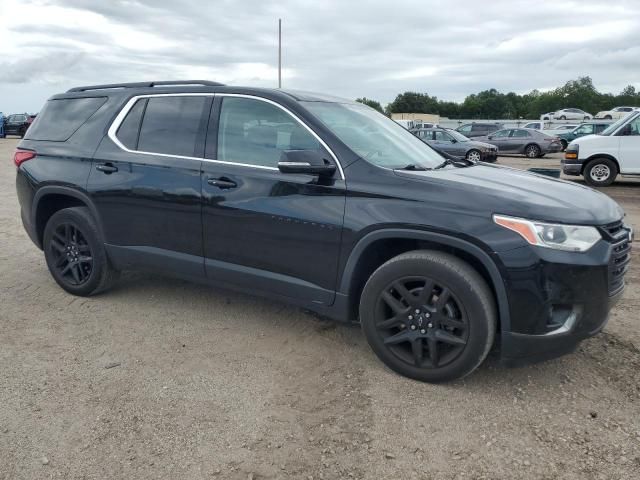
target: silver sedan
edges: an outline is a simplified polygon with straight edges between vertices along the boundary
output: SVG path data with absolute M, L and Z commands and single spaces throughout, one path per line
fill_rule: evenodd
M 562 150 L 562 145 L 560 139 L 554 136 L 548 135 L 537 130 L 521 128 L 515 128 L 513 129 L 505 129 L 496 131 L 486 136 L 474 138 L 475 140 L 495 145 L 498 149 L 499 154 L 522 154 L 529 158 L 537 158 L 549 153 L 558 152 Z

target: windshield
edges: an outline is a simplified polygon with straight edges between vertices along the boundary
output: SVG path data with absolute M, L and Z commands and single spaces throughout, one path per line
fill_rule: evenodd
M 622 125 L 629 121 L 631 121 L 629 120 L 635 116 L 632 114 L 629 115 L 624 117 L 612 124 L 599 134 L 606 136 L 610 135 L 614 132 Z
M 443 157 L 422 141 L 392 120 L 371 108 L 364 105 L 356 104 L 317 102 L 300 102 L 317 117 L 343 142 L 352 150 L 361 157 L 378 166 L 394 169 L 413 165 L 424 168 L 432 168 L 442 163 Z
M 453 137 L 459 142 L 464 142 L 471 141 L 467 137 L 460 133 L 456 131 L 451 129 L 447 129 L 446 131 L 449 135 Z

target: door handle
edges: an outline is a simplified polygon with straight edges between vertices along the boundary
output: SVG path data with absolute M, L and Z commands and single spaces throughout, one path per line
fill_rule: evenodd
M 106 174 L 110 174 L 118 171 L 118 168 L 113 165 L 109 163 L 105 163 L 107 164 L 98 164 L 96 167 L 97 170 L 102 172 Z
M 225 177 L 218 178 L 209 178 L 206 182 L 210 185 L 215 186 L 221 189 L 229 189 L 237 187 L 237 183 Z

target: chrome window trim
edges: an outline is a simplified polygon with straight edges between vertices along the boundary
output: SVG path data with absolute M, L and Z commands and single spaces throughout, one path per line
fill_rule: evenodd
M 233 97 L 253 99 L 274 105 L 284 111 L 307 130 L 327 151 L 331 156 L 336 164 L 342 180 L 345 180 L 344 172 L 338 158 L 325 142 L 304 122 L 295 114 L 285 107 L 276 102 L 266 98 L 253 95 L 244 94 L 222 93 L 165 93 L 161 94 L 147 94 L 137 95 L 131 98 L 120 111 L 110 126 L 107 133 L 108 136 L 118 148 L 129 153 L 135 153 L 140 154 L 200 161 L 251 168 L 274 171 L 280 171 L 275 167 L 263 166 L 230 161 L 225 161 L 214 159 L 150 152 L 130 149 L 120 142 L 116 135 L 117 131 L 132 107 L 138 100 L 144 98 L 190 96 L 213 97 L 217 96 L 224 97 Z

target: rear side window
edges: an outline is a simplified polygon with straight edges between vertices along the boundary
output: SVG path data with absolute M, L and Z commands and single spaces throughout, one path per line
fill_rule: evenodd
M 137 150 L 138 138 L 142 116 L 144 112 L 147 103 L 147 99 L 139 99 L 130 110 L 118 129 L 116 136 L 124 146 L 131 150 Z
M 54 141 L 67 141 L 106 101 L 107 97 L 91 97 L 85 98 L 52 99 L 47 102 L 27 132 L 26 138 L 31 140 Z
M 200 96 L 166 96 L 168 97 L 149 97 L 140 130 L 137 151 L 186 156 L 195 156 L 198 136 L 202 129 L 203 116 L 208 97 Z

